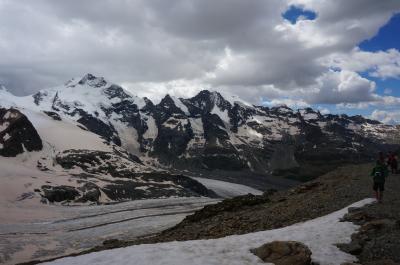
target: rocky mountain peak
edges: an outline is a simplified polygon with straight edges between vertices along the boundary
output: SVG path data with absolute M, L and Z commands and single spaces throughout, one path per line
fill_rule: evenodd
M 223 111 L 227 109 L 229 109 L 233 106 L 218 92 L 214 91 L 202 90 L 195 96 L 187 100 L 191 103 L 191 104 L 198 108 L 202 110 L 202 112 L 211 112 L 216 105 L 219 108 Z
M 180 100 L 180 99 L 173 97 L 168 94 L 160 101 L 160 102 L 157 106 L 163 111 L 170 114 L 175 113 L 184 114 L 188 114 L 186 108 Z
M 97 77 L 89 73 L 88 72 L 78 83 L 78 84 L 82 85 L 86 85 L 85 84 L 92 87 L 102 87 L 106 85 L 107 83 L 107 81 L 102 77 Z
M 174 102 L 172 98 L 169 94 L 166 94 L 162 100 L 160 101 L 159 105 L 163 105 L 167 104 L 170 105 L 168 104 L 173 104 Z
M 317 110 L 311 109 L 313 108 L 307 107 L 309 108 L 299 109 L 298 112 L 303 119 L 306 120 L 317 120 L 323 118 L 323 117 L 319 111 Z
M 271 111 L 279 114 L 293 114 L 293 109 L 292 109 L 286 105 L 279 105 L 281 106 L 276 106 L 271 108 Z

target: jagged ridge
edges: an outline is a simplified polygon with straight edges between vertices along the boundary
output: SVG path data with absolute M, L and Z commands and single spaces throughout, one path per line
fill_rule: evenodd
M 148 99 L 136 97 L 117 85 L 109 82 L 104 78 L 87 74 L 83 78 L 70 80 L 64 86 L 40 91 L 33 96 L 21 98 L 9 96 L 8 101 L 18 106 L 28 107 L 36 111 L 56 113 L 62 119 L 72 120 L 78 123 L 85 129 L 101 136 L 107 143 L 119 146 L 148 163 L 172 167 L 179 170 L 202 171 L 212 170 L 253 172 L 265 175 L 273 172 L 290 176 L 313 174 L 304 170 L 312 163 L 341 163 L 345 161 L 365 161 L 374 156 L 377 150 L 390 149 L 399 142 L 399 129 L 359 116 L 323 114 L 310 108 L 293 110 L 285 106 L 274 107 L 254 106 L 236 98 L 224 97 L 219 92 L 202 91 L 194 97 L 185 99 L 166 95 L 159 104 L 155 104 Z

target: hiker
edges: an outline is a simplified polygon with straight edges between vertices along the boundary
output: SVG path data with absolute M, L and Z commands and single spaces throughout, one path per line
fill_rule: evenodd
M 373 178 L 373 189 L 375 192 L 375 196 L 378 202 L 381 203 L 383 198 L 383 194 L 386 177 L 388 176 L 388 170 L 385 164 L 380 161 L 382 160 L 376 160 L 376 165 L 373 169 L 371 173 L 371 175 Z

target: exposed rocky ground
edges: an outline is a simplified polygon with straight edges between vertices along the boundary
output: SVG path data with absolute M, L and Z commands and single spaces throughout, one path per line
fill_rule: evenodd
M 362 226 L 358 232 L 352 236 L 352 243 L 340 246 L 341 249 L 357 256 L 362 264 L 367 265 L 373 265 L 384 264 L 391 265 L 400 264 L 400 194 L 399 190 L 400 186 L 400 174 L 396 175 L 392 175 L 387 181 L 384 202 L 381 204 L 374 204 L 358 209 L 354 209 L 345 216 L 344 221 L 350 221 Z
M 188 177 L 181 175 L 170 174 L 166 172 L 157 171 L 146 168 L 138 158 L 131 154 L 114 149 L 114 152 L 95 151 L 87 150 L 67 150 L 56 155 L 55 162 L 65 170 L 74 170 L 78 172 L 70 174 L 79 181 L 77 186 L 69 186 L 65 185 L 57 186 L 43 185 L 41 188 L 41 196 L 51 202 L 78 202 L 82 203 L 89 202 L 99 203 L 104 202 L 101 197 L 104 193 L 109 200 L 115 202 L 131 200 L 149 199 L 176 196 L 181 197 L 201 196 L 216 197 L 215 193 L 196 181 Z M 46 163 L 39 162 L 41 170 L 49 171 L 49 168 L 42 166 Z M 111 177 L 106 178 L 107 174 Z

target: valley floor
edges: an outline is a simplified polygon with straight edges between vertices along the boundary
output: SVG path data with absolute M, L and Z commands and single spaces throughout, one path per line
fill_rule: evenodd
M 115 238 L 126 240 L 132 240 L 138 237 L 151 235 L 166 229 L 182 221 L 185 216 L 201 208 L 205 205 L 215 203 L 220 200 L 194 197 L 196 198 L 176 198 L 147 200 L 126 202 L 118 204 L 97 206 L 54 206 L 42 205 L 39 209 L 44 212 L 52 212 L 53 216 L 44 216 L 43 220 L 36 220 L 32 222 L 8 223 L 0 223 L 0 263 L 13 264 L 38 259 L 46 259 L 65 255 L 82 251 L 102 244 L 103 241 Z

